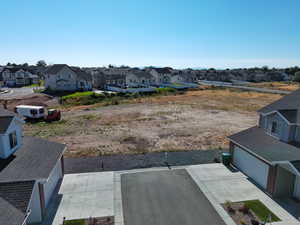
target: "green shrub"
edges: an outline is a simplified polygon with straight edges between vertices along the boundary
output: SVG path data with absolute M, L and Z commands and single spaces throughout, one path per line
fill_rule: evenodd
M 164 87 L 166 88 L 157 88 L 155 89 L 156 93 L 161 94 L 169 93 L 173 93 L 177 91 L 176 89 L 168 87 Z
M 85 220 L 83 219 L 79 219 L 77 220 L 68 220 L 64 221 L 63 225 L 85 225 Z
M 88 92 L 75 92 L 75 93 L 63 96 L 62 99 L 65 100 L 71 98 L 76 98 L 86 96 L 90 96 L 95 94 L 95 93 L 91 91 L 86 91 Z

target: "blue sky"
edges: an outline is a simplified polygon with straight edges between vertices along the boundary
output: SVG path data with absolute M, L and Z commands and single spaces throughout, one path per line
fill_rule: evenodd
M 98 66 L 110 64 L 136 66 L 170 66 L 178 68 L 191 67 L 205 67 L 228 68 L 260 66 L 281 67 L 300 65 L 300 0 L 158 0 L 34 0 L 2 0 L 0 8 L 0 65 L 8 62 L 22 63 L 26 62 L 35 63 L 40 59 L 44 59 L 48 63 L 67 63 L 71 65 L 88 66 Z

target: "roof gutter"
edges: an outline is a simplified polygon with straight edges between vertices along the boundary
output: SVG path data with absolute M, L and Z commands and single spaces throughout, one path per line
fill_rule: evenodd
M 277 161 L 272 163 L 273 166 L 282 164 L 287 165 L 292 168 L 292 169 L 295 173 L 295 175 L 300 176 L 300 173 L 294 166 L 290 161 Z
M 29 210 L 28 211 L 26 214 L 23 222 L 22 225 L 26 225 L 28 217 L 29 217 L 31 213 L 31 209 Z

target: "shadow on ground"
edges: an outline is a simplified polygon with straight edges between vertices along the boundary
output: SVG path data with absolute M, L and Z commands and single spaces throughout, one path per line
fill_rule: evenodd
M 179 166 L 211 163 L 220 162 L 221 158 L 221 153 L 226 150 L 195 150 L 193 151 L 169 152 L 150 153 L 142 154 L 124 154 L 109 156 L 90 157 L 82 158 L 65 158 L 65 174 L 92 172 L 111 171 L 127 170 L 142 168 L 146 168 L 168 166 Z

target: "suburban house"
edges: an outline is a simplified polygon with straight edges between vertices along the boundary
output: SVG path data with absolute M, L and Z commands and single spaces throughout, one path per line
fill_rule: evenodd
M 0 87 L 3 87 L 4 85 L 3 77 L 1 72 L 0 70 Z M 0 69 L 1 70 L 1 67 Z
M 105 87 L 107 86 L 111 86 L 123 88 L 126 86 L 126 75 L 120 74 L 105 74 Z
M 252 127 L 229 137 L 230 143 L 230 151 L 232 155 L 232 163 L 243 172 L 247 175 L 269 194 L 275 197 L 291 197 L 300 199 L 300 100 L 300 89 L 263 108 L 258 111 L 260 117 L 258 126 Z
M 174 83 L 193 83 L 197 82 L 198 79 L 197 78 L 196 74 L 193 73 L 188 71 L 183 71 L 179 70 L 179 71 L 174 72 L 171 77 L 171 82 Z
M 156 81 L 155 77 L 148 72 L 147 72 L 143 70 L 135 70 L 137 71 L 132 71 L 127 74 L 126 77 L 126 83 L 128 87 L 145 86 L 147 87 L 151 85 L 156 83 Z
M 25 85 L 35 84 L 39 82 L 39 77 L 28 70 L 24 68 L 18 67 L 5 67 L 1 72 L 1 76 L 3 83 L 5 86 L 16 87 L 27 86 Z
M 55 189 L 63 177 L 64 171 L 63 154 L 66 148 L 65 145 L 32 137 L 23 137 L 22 130 L 23 120 L 13 113 L 0 108 L 0 213 L 0 224 L 19 225 L 25 225 L 31 223 L 38 223 L 42 221 L 45 215 L 49 203 L 55 192 Z
M 164 83 L 169 83 L 171 82 L 172 72 L 172 68 L 164 67 L 166 68 L 150 68 L 149 73 L 153 76 L 154 76 L 156 84 L 158 85 Z
M 101 89 L 105 89 L 106 82 L 105 75 L 103 72 L 96 71 L 91 73 L 92 79 L 92 84 L 93 88 Z
M 65 64 L 54 64 L 45 70 L 45 88 L 54 91 L 84 91 L 91 90 L 92 88 L 92 76 L 79 68 L 73 67 L 71 67 Z

